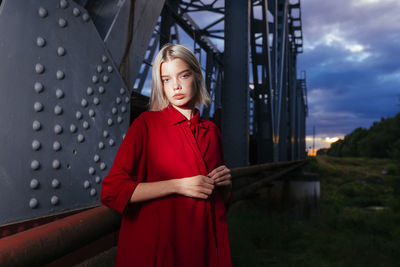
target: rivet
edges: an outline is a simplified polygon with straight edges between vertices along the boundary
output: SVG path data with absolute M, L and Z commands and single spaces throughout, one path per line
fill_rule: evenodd
M 38 93 L 41 93 L 44 89 L 44 88 L 43 84 L 39 82 L 35 82 L 34 86 L 34 90 Z
M 113 120 L 110 118 L 107 120 L 107 124 L 110 126 L 113 124 Z
M 122 117 L 118 116 L 117 118 L 117 122 L 120 123 L 122 123 L 123 120 Z
M 115 107 L 113 107 L 111 111 L 113 115 L 117 114 L 117 108 Z
M 90 109 L 88 113 L 90 117 L 94 117 L 95 115 L 95 111 L 92 109 Z
M 101 150 L 104 149 L 104 143 L 103 142 L 99 142 L 98 146 L 100 150 L 101 148 Z
M 56 89 L 56 97 L 59 99 L 63 98 L 64 94 L 64 92 L 60 89 Z
M 68 7 L 68 2 L 65 0 L 60 0 L 60 7 L 64 9 Z
M 93 75 L 92 78 L 92 82 L 96 84 L 97 82 L 98 84 L 98 80 L 99 80 L 97 76 L 95 75 Z
M 58 115 L 62 114 L 63 110 L 61 106 L 57 105 L 54 107 L 54 112 L 57 116 Z
M 99 98 L 95 97 L 94 96 L 93 103 L 96 105 L 98 105 L 100 102 Z
M 62 28 L 66 27 L 67 25 L 67 21 L 65 19 L 61 18 L 60 18 L 58 22 L 59 26 Z
M 35 69 L 36 73 L 41 74 L 43 73 L 45 69 L 43 65 L 39 63 L 38 62 L 35 66 Z
M 126 103 L 129 103 L 130 102 L 130 98 L 128 97 L 126 97 L 125 100 Z
M 122 139 L 124 139 L 126 135 L 125 132 L 122 136 Z
M 77 127 L 73 124 L 71 124 L 69 130 L 70 128 L 70 132 L 72 133 L 75 133 L 77 131 Z
M 30 183 L 30 188 L 33 189 L 37 189 L 39 186 L 39 181 L 36 179 L 32 179 Z
M 56 204 L 57 206 L 59 202 L 59 198 L 56 196 L 52 196 L 50 202 L 51 200 L 51 204 L 55 206 Z
M 85 180 L 83 184 L 84 188 L 87 189 L 90 187 L 90 182 L 87 180 Z
M 61 149 L 61 145 L 60 142 L 56 141 L 53 143 L 53 150 L 55 151 L 59 151 Z
M 37 37 L 36 43 L 38 47 L 43 47 L 47 44 L 46 43 L 45 39 L 41 37 Z
M 54 133 L 58 135 L 59 134 L 61 134 L 63 130 L 61 125 L 57 124 L 54 126 Z
M 98 65 L 97 68 L 96 68 L 98 73 L 101 73 L 103 71 L 103 67 L 100 65 Z
M 76 119 L 78 120 L 82 119 L 83 115 L 80 111 L 77 111 L 76 114 Z
M 103 137 L 106 138 L 110 135 L 109 134 L 108 131 L 104 130 L 103 133 Z
M 86 13 L 85 12 L 82 16 L 82 18 L 84 22 L 88 22 L 90 18 L 88 14 Z
M 120 97 L 116 97 L 116 103 L 119 104 L 122 102 L 121 98 Z
M 43 110 L 43 105 L 39 102 L 35 102 L 34 105 L 34 110 L 37 112 L 39 112 Z
M 100 160 L 100 156 L 97 154 L 95 154 L 94 159 L 94 160 L 96 163 Z
M 90 196 L 92 196 L 92 197 L 96 195 L 97 193 L 95 188 L 92 188 L 90 191 Z
M 125 106 L 121 106 L 121 112 L 124 113 L 126 112 L 126 107 Z
M 80 133 L 77 137 L 78 142 L 82 143 L 83 142 L 85 138 L 84 139 L 84 135 L 81 134 Z
M 101 181 L 101 180 L 100 176 L 96 176 L 95 181 L 95 182 L 99 184 Z
M 40 184 L 38 180 L 36 179 L 32 179 L 30 183 L 30 188 L 32 189 L 36 189 L 38 188 Z
M 35 151 L 39 150 L 41 146 L 41 143 L 37 140 L 33 140 L 32 145 L 32 149 Z
M 85 99 L 82 99 L 81 102 L 81 106 L 83 107 L 87 107 L 88 103 L 89 102 Z
M 33 123 L 32 127 L 34 131 L 37 131 L 41 129 L 41 125 L 39 121 L 35 120 L 34 122 L 33 120 Z
M 60 80 L 64 79 L 65 75 L 63 71 L 59 70 L 56 72 L 56 76 L 58 80 Z
M 102 62 L 105 63 L 109 60 L 108 59 L 104 54 L 102 57 Z
M 59 180 L 55 179 L 53 179 L 51 183 L 51 184 L 53 188 L 57 188 L 61 185 L 60 184 Z
M 125 94 L 126 91 L 125 88 L 120 88 L 120 93 L 121 95 Z
M 102 94 L 105 92 L 105 88 L 102 86 L 101 85 L 98 89 L 99 93 Z
M 59 169 L 61 165 L 60 161 L 56 159 L 54 161 L 53 159 L 52 166 L 54 169 Z
M 106 75 L 103 76 L 103 81 L 104 83 L 108 83 L 109 79 L 110 78 Z
M 86 91 L 87 95 L 89 95 L 89 96 L 93 94 L 93 89 L 90 87 L 88 87 Z
M 48 13 L 46 9 L 42 7 L 41 6 L 38 10 L 38 15 L 42 18 L 43 18 L 47 17 Z
M 100 165 L 100 169 L 102 170 L 106 169 L 106 165 L 103 161 Z
M 77 150 L 75 148 L 73 151 L 74 156 L 75 155 L 77 155 Z
M 90 126 L 88 122 L 86 121 L 83 122 L 83 127 L 84 129 L 88 129 Z
M 67 53 L 66 52 L 65 48 L 61 47 L 59 47 L 58 46 L 57 51 L 58 56 L 63 56 Z
M 113 72 L 113 67 L 109 65 L 107 68 L 108 72 L 111 73 Z
M 31 198 L 29 202 L 29 204 L 30 208 L 35 209 L 33 208 L 37 208 L 39 203 L 38 202 L 36 198 Z
M 109 145 L 112 146 L 114 146 L 115 142 L 113 139 L 110 139 L 109 141 Z
M 88 170 L 89 174 L 91 175 L 95 174 L 95 169 L 92 167 L 91 166 Z
M 38 170 L 40 168 L 40 164 L 39 161 L 35 160 L 34 159 L 31 163 L 31 169 L 34 170 Z
M 77 8 L 73 8 L 73 15 L 77 17 L 81 14 L 80 10 Z

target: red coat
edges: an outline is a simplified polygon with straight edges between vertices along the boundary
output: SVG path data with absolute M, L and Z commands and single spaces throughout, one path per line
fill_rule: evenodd
M 103 204 L 112 208 L 123 214 L 119 237 L 117 253 L 117 266 L 131 266 L 144 267 L 148 266 L 217 267 L 232 266 L 230 252 L 225 204 L 221 192 L 217 189 L 209 200 L 204 200 L 177 195 L 173 195 L 141 203 L 128 204 L 132 194 L 139 182 L 149 182 L 188 177 L 201 174 L 206 175 L 215 168 L 223 164 L 223 155 L 220 135 L 218 129 L 214 123 L 200 119 L 198 111 L 189 122 L 176 108 L 169 106 L 161 111 L 148 111 L 141 114 L 131 125 L 118 151 L 112 167 L 108 175 L 103 181 L 102 185 L 101 200 Z

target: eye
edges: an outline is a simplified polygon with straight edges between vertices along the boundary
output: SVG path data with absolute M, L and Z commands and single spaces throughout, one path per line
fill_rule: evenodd
M 167 78 L 166 78 L 162 79 L 163 84 L 164 83 L 166 83 L 170 80 Z
M 181 77 L 185 79 L 186 78 L 190 77 L 190 73 L 186 73 L 181 76 Z

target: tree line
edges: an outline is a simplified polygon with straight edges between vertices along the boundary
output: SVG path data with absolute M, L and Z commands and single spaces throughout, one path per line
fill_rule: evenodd
M 334 143 L 332 143 L 330 149 L 328 149 L 327 154 L 329 155 L 341 157 L 370 157 L 387 158 L 400 159 L 400 112 L 396 116 L 389 118 L 383 118 L 378 122 L 374 122 L 372 126 L 368 129 L 359 127 L 349 134 L 345 136 L 343 140 L 341 139 Z

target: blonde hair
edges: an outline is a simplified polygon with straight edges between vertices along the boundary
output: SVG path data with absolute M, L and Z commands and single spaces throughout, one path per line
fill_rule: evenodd
M 195 77 L 193 87 L 195 92 L 192 101 L 193 107 L 198 107 L 201 105 L 208 105 L 211 101 L 209 94 L 206 90 L 200 64 L 193 52 L 185 46 L 178 44 L 171 44 L 169 43 L 162 47 L 162 48 L 158 53 L 154 60 L 152 70 L 152 88 L 150 100 L 150 110 L 156 111 L 161 110 L 168 106 L 169 102 L 164 92 L 161 77 L 161 65 L 163 62 L 167 62 L 177 58 L 181 59 L 187 63 L 193 72 Z

